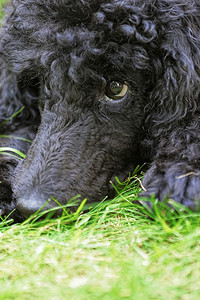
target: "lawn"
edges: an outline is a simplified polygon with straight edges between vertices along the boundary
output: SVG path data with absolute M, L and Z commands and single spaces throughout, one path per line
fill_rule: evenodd
M 7 0 L 0 0 L 0 19 L 2 16 L 2 10 L 1 9 L 3 4 L 5 4 L 5 3 L 9 1 Z
M 176 205 L 174 210 L 165 205 L 157 203 L 153 198 L 149 200 L 153 203 L 154 210 L 150 210 L 144 201 L 143 205 L 136 203 L 140 189 L 140 181 L 137 176 L 142 176 L 134 174 L 131 178 L 116 187 L 116 198 L 110 201 L 106 200 L 92 206 L 78 207 L 76 213 L 71 214 L 66 212 L 63 216 L 57 219 L 46 219 L 42 221 L 35 216 L 21 224 L 13 224 L 5 219 L 0 221 L 0 299 L 37 299 L 102 300 L 129 299 L 134 300 L 165 299 L 189 300 L 200 299 L 200 214 L 191 212 L 180 205 Z
M 173 210 L 164 206 L 159 206 L 157 202 L 152 199 L 155 208 L 153 212 L 134 202 L 138 198 L 137 194 L 140 189 L 138 180 L 134 178 L 121 186 L 117 196 L 111 201 L 104 201 L 92 207 L 85 214 L 78 210 L 73 214 L 66 214 L 59 219 L 38 221 L 33 218 L 21 224 L 11 224 L 4 219 L 0 224 L 0 256 L 1 266 L 0 273 L 1 299 L 97 299 L 101 300 L 124 299 L 172 299 L 191 300 L 200 298 L 199 276 L 200 272 L 200 215 L 188 211 L 180 207 Z

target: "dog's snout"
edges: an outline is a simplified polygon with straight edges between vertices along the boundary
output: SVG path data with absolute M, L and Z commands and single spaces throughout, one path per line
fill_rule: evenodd
M 25 218 L 27 218 L 31 215 L 33 215 L 38 209 L 39 211 L 39 207 L 36 206 L 36 199 L 33 199 L 31 207 L 27 203 L 26 198 L 23 198 L 23 197 L 19 199 L 17 203 L 17 210 L 19 210 Z
M 38 192 L 34 192 L 30 195 L 23 195 L 17 199 L 17 205 L 16 203 L 17 208 L 25 218 L 27 218 L 37 212 L 41 212 L 46 211 L 52 208 L 52 206 L 49 202 L 51 201 L 47 199 L 46 199 Z

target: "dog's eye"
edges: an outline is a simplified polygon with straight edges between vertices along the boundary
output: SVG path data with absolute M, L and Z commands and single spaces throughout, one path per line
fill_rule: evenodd
M 106 100 L 119 100 L 125 96 L 128 90 L 128 85 L 119 81 L 109 81 L 106 86 L 105 92 L 106 98 Z

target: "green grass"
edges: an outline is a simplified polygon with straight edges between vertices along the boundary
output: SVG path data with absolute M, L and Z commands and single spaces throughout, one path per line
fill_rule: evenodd
M 140 186 L 140 182 L 136 177 L 131 180 L 117 187 L 117 197 L 111 201 L 104 201 L 97 205 L 80 207 L 76 213 L 71 214 L 67 213 L 58 219 L 51 219 L 39 220 L 34 216 L 22 224 L 12 224 L 6 219 L 0 221 L 0 299 L 33 299 L 106 300 L 129 299 L 133 300 L 166 299 L 189 300 L 200 299 L 200 215 L 191 212 L 176 203 L 174 210 L 151 199 L 155 211 L 150 210 L 144 201 L 143 206 L 137 203 Z M 2 149 L 4 151 L 15 154 L 12 149 Z M 86 208 L 87 212 L 80 212 Z
M 200 273 L 200 215 L 188 211 L 179 205 L 173 210 L 163 204 L 161 206 L 151 198 L 156 210 L 152 211 L 136 203 L 139 186 L 139 181 L 135 179 L 121 186 L 117 197 L 111 201 L 104 201 L 91 207 L 86 213 L 67 214 L 57 219 L 35 221 L 34 217 L 23 223 L 12 225 L 5 220 L 0 223 L 0 284 L 1 288 L 0 299 L 97 299 L 101 300 L 124 299 L 180 299 L 187 300 L 199 299 L 200 295 L 199 279 Z
M 1 10 L 3 5 L 7 2 L 9 1 L 7 0 L 0 0 L 0 19 L 2 17 L 2 13 Z

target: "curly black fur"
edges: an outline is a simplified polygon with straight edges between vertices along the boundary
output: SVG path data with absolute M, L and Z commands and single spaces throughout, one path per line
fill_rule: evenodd
M 14 0 L 8 7 L 0 34 L 0 119 L 1 123 L 23 106 L 22 112 L 0 127 L 1 134 L 33 139 L 30 149 L 28 142 L 13 138 L 1 138 L 0 146 L 12 146 L 28 154 L 22 162 L 5 155 L 0 157 L 0 200 L 2 213 L 8 214 L 16 204 L 18 209 L 14 216 L 16 220 L 26 217 L 43 205 L 48 198 L 55 197 L 61 204 L 65 204 L 71 197 L 79 194 L 90 202 L 103 199 L 107 195 L 112 198 L 114 192 L 110 183 L 117 175 L 122 181 L 139 163 L 146 162 L 150 163 L 150 167 L 145 176 L 144 183 L 147 190 L 143 195 L 148 196 L 154 193 L 160 201 L 167 195 L 179 202 L 194 209 L 200 202 L 200 28 L 200 0 L 53 0 Z M 127 85 L 128 89 L 124 96 L 113 100 L 106 94 L 112 81 Z M 48 203 L 47 208 L 56 205 L 53 201 Z

